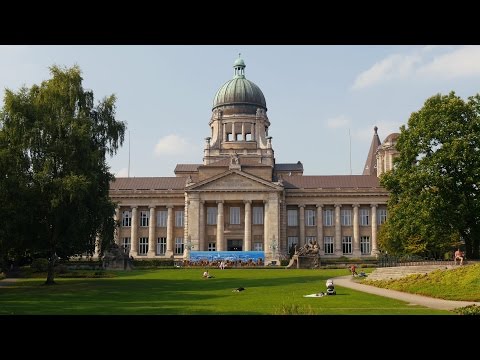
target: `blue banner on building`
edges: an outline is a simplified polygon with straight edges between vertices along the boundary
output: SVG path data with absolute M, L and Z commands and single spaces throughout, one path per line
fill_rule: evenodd
M 246 262 L 251 259 L 252 261 L 257 262 L 259 258 L 264 263 L 265 256 L 263 251 L 190 251 L 190 261 L 195 262 L 204 260 L 211 261 L 239 261 Z

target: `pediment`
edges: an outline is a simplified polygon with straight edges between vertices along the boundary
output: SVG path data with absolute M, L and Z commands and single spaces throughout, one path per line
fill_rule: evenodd
M 239 171 L 231 171 L 214 177 L 188 187 L 187 190 L 202 190 L 209 191 L 207 190 L 220 191 L 263 191 L 282 190 L 282 187 L 275 184 L 256 177 L 249 174 L 248 175 Z

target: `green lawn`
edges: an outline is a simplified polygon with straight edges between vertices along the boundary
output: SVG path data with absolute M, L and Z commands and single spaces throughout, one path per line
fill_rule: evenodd
M 449 312 L 424 308 L 393 299 L 385 298 L 336 286 L 337 295 L 318 298 L 304 298 L 302 295 L 325 291 L 325 279 L 347 274 L 346 269 L 334 270 L 234 269 L 221 270 L 215 269 L 209 272 L 216 277 L 208 280 L 201 277 L 203 269 L 171 269 L 163 270 L 120 272 L 116 278 L 86 279 L 56 279 L 58 286 L 43 286 L 44 279 L 21 279 L 12 285 L 0 287 L 0 315 L 13 314 L 40 314 L 44 315 L 57 314 L 112 314 L 116 315 L 131 314 L 160 314 L 165 315 L 176 314 L 250 314 L 255 315 L 280 314 L 282 309 L 293 306 L 309 314 L 441 314 L 453 314 Z M 238 287 L 247 288 L 242 292 L 231 292 Z
M 438 270 L 425 274 L 411 275 L 397 280 L 383 281 L 374 281 L 368 282 L 368 277 L 365 282 L 375 286 L 434 297 L 450 300 L 480 301 L 480 264 L 460 266 L 451 270 Z

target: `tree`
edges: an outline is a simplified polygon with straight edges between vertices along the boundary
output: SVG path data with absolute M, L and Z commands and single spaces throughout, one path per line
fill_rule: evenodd
M 97 236 L 103 249 L 113 241 L 115 204 L 109 198 L 109 184 L 113 177 L 106 162 L 106 154 L 113 156 L 124 142 L 125 123 L 115 120 L 115 95 L 110 95 L 94 106 L 94 93 L 83 89 L 80 67 L 64 68 L 51 66 L 51 79 L 29 88 L 23 87 L 17 92 L 6 89 L 0 128 L 0 172 L 0 200 L 10 200 L 7 219 L 1 218 L 0 247 L 1 251 L 27 251 L 34 254 L 44 254 L 49 260 L 46 284 L 54 284 L 54 260 L 86 253 L 93 254 Z
M 398 253 L 402 252 L 426 254 L 430 253 L 438 254 L 450 250 L 461 242 L 465 242 L 467 258 L 479 258 L 480 224 L 480 95 L 470 96 L 466 102 L 452 92 L 448 95 L 436 95 L 428 99 L 420 110 L 411 114 L 407 127 L 402 125 L 396 148 L 401 153 L 394 161 L 394 169 L 381 177 L 381 184 L 391 193 L 388 204 L 389 218 L 379 235 L 379 242 L 385 249 Z

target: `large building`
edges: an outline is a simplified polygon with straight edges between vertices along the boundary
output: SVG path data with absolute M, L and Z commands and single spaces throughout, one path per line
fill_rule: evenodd
M 182 258 L 185 250 L 216 251 L 264 251 L 265 262 L 278 261 L 295 244 L 318 243 L 321 257 L 371 257 L 377 253 L 377 234 L 380 225 L 386 221 L 388 192 L 379 185 L 378 175 L 392 168 L 392 158 L 396 155 L 395 144 L 398 134 L 391 134 L 381 144 L 376 126 L 362 175 L 304 176 L 302 163 L 280 163 L 276 161 L 271 138 L 268 134 L 271 123 L 267 115 L 267 106 L 264 95 L 258 86 L 245 78 L 245 62 L 239 57 L 234 64 L 234 77 L 221 86 L 214 97 L 209 136 L 205 138 L 202 164 L 177 164 L 174 177 L 153 177 L 117 178 L 110 186 L 110 196 L 118 205 L 115 217 L 120 225 L 115 239 L 120 246 L 128 246 L 132 255 L 137 258 Z

